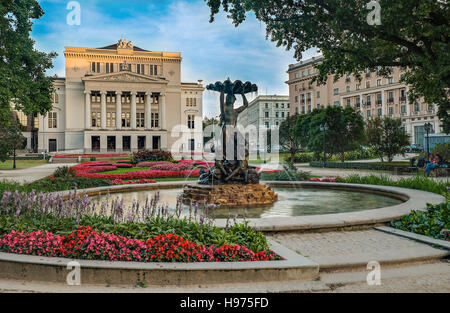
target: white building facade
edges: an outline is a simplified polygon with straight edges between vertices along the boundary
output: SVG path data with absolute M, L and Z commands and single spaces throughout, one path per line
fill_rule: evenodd
M 63 151 L 93 153 L 116 153 L 152 149 L 170 150 L 173 144 L 182 140 L 181 149 L 188 151 L 202 149 L 202 142 L 197 138 L 202 138 L 202 105 L 204 88 L 200 81 L 196 83 L 181 83 L 181 54 L 168 52 L 152 52 L 134 46 L 125 40 L 121 40 L 116 44 L 101 48 L 65 47 L 66 78 L 57 78 L 54 83 L 53 108 L 47 115 L 38 117 L 33 126 L 38 129 L 35 150 L 52 152 Z M 33 144 L 31 139 L 29 150 Z

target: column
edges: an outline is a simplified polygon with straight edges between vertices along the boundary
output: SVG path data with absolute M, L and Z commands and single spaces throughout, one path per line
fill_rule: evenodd
M 151 129 L 151 115 L 152 97 L 151 92 L 147 92 L 149 93 L 146 93 L 145 114 L 145 129 Z
M 118 134 L 116 136 L 116 153 L 122 153 L 123 151 L 123 139 L 122 135 Z
M 165 115 L 166 117 L 165 110 L 165 95 L 162 93 L 161 92 L 160 99 L 160 110 L 159 114 L 160 122 L 160 128 L 162 129 L 166 129 L 166 120 Z
M 131 106 L 130 121 L 131 129 L 135 130 L 137 128 L 136 117 L 136 92 L 132 92 L 131 95 Z
M 122 93 L 120 91 L 116 91 L 116 129 L 120 130 L 121 128 L 121 118 L 122 114 L 121 105 L 121 97 Z
M 406 99 L 405 104 L 406 102 L 407 116 L 410 117 L 411 115 L 411 110 L 409 100 L 408 94 L 409 92 L 409 88 L 407 85 L 405 91 L 406 89 L 405 96 L 406 94 Z
M 386 116 L 388 115 L 386 111 L 386 107 L 385 102 L 386 104 L 385 96 L 385 92 L 387 91 L 383 90 L 381 91 L 382 99 L 382 116 Z
M 101 129 L 106 129 L 106 92 L 102 91 L 101 92 Z
M 136 152 L 138 151 L 137 136 L 138 135 L 131 135 L 131 142 L 130 144 L 131 152 Z
M 85 129 L 87 129 L 91 128 L 91 95 L 90 91 L 84 91 L 85 95 Z

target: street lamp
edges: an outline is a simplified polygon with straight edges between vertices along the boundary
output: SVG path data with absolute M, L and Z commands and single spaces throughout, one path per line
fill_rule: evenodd
M 429 139 L 429 134 L 432 130 L 432 124 L 428 122 L 424 126 L 424 130 L 426 131 L 427 137 L 426 135 L 427 151 L 427 160 L 430 161 L 430 156 Z
M 325 138 L 325 134 L 327 130 L 328 132 L 329 127 L 327 123 L 326 122 L 320 125 L 320 131 L 324 132 L 323 133 L 323 167 L 325 167 L 326 161 L 326 153 L 325 142 L 326 144 Z

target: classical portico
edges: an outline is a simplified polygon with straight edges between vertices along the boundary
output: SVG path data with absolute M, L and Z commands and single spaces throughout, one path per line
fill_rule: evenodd
M 87 76 L 83 78 L 85 99 L 85 112 L 84 151 L 89 152 L 111 152 L 134 151 L 141 149 L 167 149 L 166 106 L 166 92 L 168 81 L 162 78 L 148 76 L 131 72 L 127 70 L 114 73 Z

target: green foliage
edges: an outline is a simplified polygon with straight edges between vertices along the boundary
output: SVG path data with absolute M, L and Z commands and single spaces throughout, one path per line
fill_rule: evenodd
M 23 145 L 25 138 L 22 134 L 22 130 L 18 122 L 14 117 L 8 122 L 0 123 L 0 143 L 1 141 L 0 150 L 0 162 L 3 162 L 10 158 L 10 157 L 15 158 L 16 150 L 21 149 Z
M 62 177 L 57 177 L 53 178 L 48 177 L 29 183 L 22 185 L 13 182 L 7 181 L 0 182 L 0 196 L 6 191 L 13 191 L 17 190 L 19 191 L 30 192 L 34 190 L 38 192 L 50 192 L 67 190 L 78 189 L 95 188 L 93 187 L 110 186 L 112 181 L 104 179 L 95 179 L 91 178 L 77 177 L 64 176 Z
M 10 118 L 9 113 L 10 109 L 10 105 L 13 101 L 16 109 L 22 111 L 26 114 L 43 114 L 50 110 L 52 106 L 51 101 L 51 94 L 53 91 L 53 79 L 46 76 L 46 70 L 52 68 L 52 59 L 57 55 L 53 53 L 48 54 L 38 51 L 34 47 L 34 42 L 30 36 L 33 24 L 32 20 L 39 19 L 44 14 L 37 0 L 25 0 L 15 1 L 7 0 L 0 2 L 0 61 L 0 105 L 0 119 L 1 123 L 7 122 Z
M 401 167 L 408 168 L 410 164 L 401 165 L 397 164 L 369 162 L 344 162 L 346 163 L 338 162 L 327 162 L 325 165 L 326 168 L 343 168 L 348 169 L 371 170 L 393 171 L 395 167 Z M 322 167 L 324 166 L 323 162 L 319 162 L 313 161 L 315 162 L 310 162 L 310 166 L 315 167 Z
M 433 155 L 434 154 L 438 154 L 446 161 L 450 161 L 450 142 L 446 142 L 448 143 L 437 144 L 432 150 Z
M 393 119 L 386 116 L 382 118 L 378 117 L 370 119 L 367 123 L 366 129 L 367 143 L 374 147 L 376 153 L 381 156 L 386 155 L 389 162 L 391 162 L 396 154 L 404 154 L 406 146 L 409 144 L 409 137 L 406 131 L 402 127 L 402 123 L 401 119 Z M 380 158 L 383 162 L 383 157 Z
M 365 0 L 344 0 L 326 1 L 308 0 L 298 1 L 286 0 L 272 1 L 250 0 L 207 0 L 207 4 L 211 9 L 211 22 L 222 7 L 236 26 L 245 20 L 247 12 L 253 11 L 257 19 L 264 23 L 268 36 L 280 46 L 295 50 L 295 57 L 300 60 L 303 52 L 313 47 L 320 49 L 325 57 L 323 63 L 317 66 L 319 70 L 317 83 L 325 83 L 328 79 L 328 75 L 333 75 L 336 79 L 348 73 L 353 73 L 359 80 L 366 67 L 372 71 L 378 70 L 380 74 L 386 77 L 390 75 L 391 67 L 399 67 L 406 70 L 400 79 L 411 87 L 408 94 L 410 104 L 423 96 L 426 103 L 436 103 L 439 107 L 438 114 L 442 121 L 444 131 L 448 133 L 450 129 L 450 100 L 448 86 L 450 86 L 450 17 L 450 5 L 448 1 L 425 0 L 381 0 L 377 1 L 381 9 L 380 16 L 381 20 L 379 24 L 367 23 L 375 9 Z
M 53 177 L 57 178 L 64 177 L 74 177 L 76 172 L 75 171 L 72 167 L 66 166 L 61 166 L 63 167 L 58 167 L 55 171 L 54 170 Z
M 364 122 L 361 115 L 352 108 L 350 107 L 343 108 L 339 106 L 330 106 L 319 110 L 315 110 L 311 119 L 310 126 L 310 138 L 308 146 L 311 150 L 317 153 L 323 153 L 323 148 L 324 132 L 320 130 L 320 126 L 327 122 L 329 128 L 325 133 L 325 148 L 327 153 L 334 154 L 339 153 L 341 157 L 341 161 L 344 162 L 345 158 L 345 151 L 349 151 L 358 148 L 364 139 Z
M 280 144 L 284 149 L 288 150 L 291 155 L 290 162 L 293 163 L 294 161 L 295 155 L 299 149 L 301 144 L 301 137 L 299 132 L 297 132 L 295 126 L 299 117 L 299 116 L 295 115 L 291 115 L 284 120 L 281 124 L 279 130 L 279 138 Z
M 391 179 L 387 176 L 383 175 L 370 175 L 366 176 L 354 175 L 343 177 L 339 177 L 337 181 L 339 182 L 346 183 L 365 184 L 400 187 L 412 189 L 422 190 L 435 193 L 440 194 L 445 196 L 447 192 L 447 187 L 450 187 L 450 181 L 442 182 L 444 181 L 436 181 L 430 178 L 423 176 L 416 176 L 412 178 L 402 178 L 397 181 Z
M 172 162 L 174 161 L 172 156 L 170 152 L 166 151 L 158 150 L 143 150 L 145 151 L 140 151 L 133 153 L 131 162 L 129 163 L 134 163 L 146 161 L 168 161 Z
M 414 211 L 407 215 L 403 216 L 400 220 L 391 222 L 391 226 L 395 228 L 439 239 L 446 240 L 450 240 L 449 232 L 450 230 L 450 202 L 446 202 L 435 206 L 429 205 L 427 207 L 427 211 Z
M 206 224 L 201 224 L 189 221 L 185 219 L 170 218 L 168 219 L 155 217 L 145 222 L 141 223 L 128 222 L 126 223 L 114 223 L 111 217 L 89 216 L 85 216 L 81 218 L 78 225 L 76 219 L 56 217 L 50 214 L 22 215 L 16 218 L 13 214 L 4 214 L 0 216 L 0 236 L 13 230 L 30 232 L 44 229 L 57 234 L 67 234 L 76 229 L 79 225 L 86 226 L 90 226 L 95 230 L 141 240 L 146 240 L 161 234 L 172 233 L 199 244 L 219 246 L 225 244 L 236 244 L 243 245 L 256 252 L 261 251 L 268 250 L 268 244 L 265 236 L 261 233 L 254 230 L 246 223 L 233 225 L 227 230 Z
M 279 172 L 271 173 L 266 173 L 262 172 L 260 175 L 260 179 L 266 181 L 298 181 L 307 180 L 312 177 L 311 176 L 309 172 L 303 171 L 298 170 L 293 164 L 289 163 L 283 165 L 283 171 Z
M 344 156 L 345 160 L 350 161 L 355 160 L 359 160 L 374 159 L 380 156 L 374 152 L 376 150 L 371 147 L 366 149 L 358 149 L 350 151 L 345 151 Z M 295 163 L 308 163 L 314 161 L 322 161 L 323 158 L 323 154 L 318 153 L 306 152 L 296 154 L 295 159 Z M 334 162 L 342 160 L 340 155 L 333 155 L 327 158 L 328 161 Z

